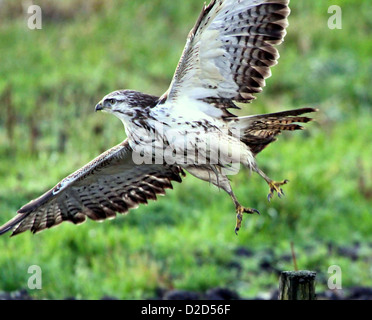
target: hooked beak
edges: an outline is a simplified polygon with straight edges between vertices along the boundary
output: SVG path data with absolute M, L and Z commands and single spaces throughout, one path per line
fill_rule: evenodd
M 99 103 L 95 106 L 95 112 L 100 111 L 104 109 L 103 105 L 101 102 Z

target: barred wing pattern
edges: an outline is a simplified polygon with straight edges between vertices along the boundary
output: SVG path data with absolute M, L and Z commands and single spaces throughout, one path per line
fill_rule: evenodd
M 229 115 L 225 108 L 234 107 L 230 100 L 246 103 L 255 98 L 252 94 L 261 92 L 265 84 L 265 79 L 271 76 L 270 67 L 276 65 L 279 57 L 278 50 L 273 46 L 279 44 L 283 41 L 288 23 L 287 18 L 290 12 L 288 5 L 289 0 L 213 0 L 208 6 L 204 7 L 196 24 L 189 34 L 185 48 L 169 89 L 163 97 L 170 101 L 175 100 L 185 95 L 195 99 L 206 100 L 214 105 L 205 112 L 211 116 L 220 117 Z
M 132 159 L 132 151 L 127 139 L 120 144 L 110 149 L 74 173 L 64 179 L 53 188 L 40 197 L 27 204 L 19 210 L 14 218 L 0 228 L 0 235 L 12 229 L 12 236 L 28 230 L 35 233 L 67 221 L 77 224 L 84 222 L 87 217 L 97 221 L 116 217 L 116 212 L 125 213 L 143 203 L 147 203 L 147 200 L 156 200 L 157 194 L 164 195 L 167 188 L 172 188 L 172 181 L 181 182 L 184 174 L 181 168 L 177 166 L 161 165 L 135 165 Z
M 311 108 L 301 108 L 299 109 L 291 110 L 273 113 L 249 116 L 235 118 L 230 122 L 230 127 L 240 132 L 241 141 L 249 146 L 251 150 L 255 155 L 262 151 L 267 145 L 276 140 L 276 136 L 280 134 L 283 131 L 291 131 L 304 129 L 304 127 L 297 123 L 306 123 L 313 120 L 312 118 L 305 116 L 301 116 L 304 114 L 318 111 L 317 109 Z

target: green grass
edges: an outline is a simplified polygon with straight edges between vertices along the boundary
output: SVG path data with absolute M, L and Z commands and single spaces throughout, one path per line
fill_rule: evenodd
M 327 3 L 320 1 L 293 1 L 287 38 L 280 48 L 281 58 L 263 92 L 254 103 L 243 109 L 244 115 L 307 106 L 316 106 L 320 109 L 315 122 L 307 125 L 308 130 L 285 135 L 258 156 L 260 167 L 275 179 L 289 179 L 290 183 L 285 186 L 286 198 L 266 201 L 267 185 L 256 175 L 243 170 L 231 179 L 235 193 L 243 204 L 260 210 L 261 216 L 245 216 L 238 238 L 234 233 L 235 217 L 233 205 L 227 194 L 189 175 L 162 198 L 116 219 L 100 223 L 89 221 L 80 226 L 65 224 L 37 235 L 25 234 L 12 238 L 0 237 L 0 291 L 12 291 L 27 287 L 28 267 L 35 264 L 43 268 L 42 290 L 29 290 L 32 297 L 53 299 L 74 296 L 79 298 L 98 299 L 105 295 L 128 299 L 152 298 L 157 288 L 169 289 L 174 288 L 202 292 L 216 285 L 231 288 L 247 298 L 270 291 L 278 285 L 277 273 L 261 268 L 265 260 L 279 270 L 293 269 L 293 261 L 282 257 L 290 255 L 290 241 L 294 242 L 299 268 L 318 271 L 318 290 L 326 288 L 328 266 L 336 264 L 342 268 L 344 288 L 357 285 L 371 286 L 372 233 L 371 196 L 372 184 L 371 103 L 372 63 L 370 59 L 372 22 L 371 10 L 365 1 L 338 1 L 343 10 L 343 30 L 327 29 Z M 106 2 L 102 6 L 95 0 L 83 10 L 83 1 L 67 2 L 63 5 L 50 1 L 39 2 L 45 12 L 64 12 L 63 19 L 56 21 L 45 16 L 42 30 L 30 31 L 11 0 L 8 4 L 9 12 L 0 21 L 0 93 L 2 102 L 6 101 L 6 91 L 11 91 L 11 110 L 15 115 L 14 135 L 11 140 L 6 131 L 7 108 L 0 108 L 0 224 L 13 216 L 18 208 L 54 185 L 62 178 L 124 138 L 124 131 L 119 120 L 107 115 L 93 113 L 94 105 L 107 93 L 119 88 L 129 88 L 160 95 L 168 86 L 185 42 L 186 35 L 196 19 L 203 1 L 195 0 L 181 1 L 142 1 Z M 359 258 L 356 262 L 330 247 L 350 247 L 360 243 Z M 38 131 L 34 147 L 31 141 L 32 120 Z M 66 135 L 67 141 L 63 153 L 59 148 L 61 132 Z M 236 254 L 238 248 L 250 250 L 253 254 L 248 257 Z

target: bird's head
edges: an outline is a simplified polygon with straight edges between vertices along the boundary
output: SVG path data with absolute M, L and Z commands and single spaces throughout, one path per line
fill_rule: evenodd
M 146 109 L 151 108 L 157 104 L 158 97 L 153 96 L 145 94 L 140 92 L 129 90 L 117 90 L 106 95 L 95 107 L 95 111 L 104 111 L 113 114 L 123 121 L 133 118 L 137 114 Z

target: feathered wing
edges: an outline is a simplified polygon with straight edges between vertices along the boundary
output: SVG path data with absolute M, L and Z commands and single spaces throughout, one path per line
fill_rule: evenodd
M 0 228 L 0 235 L 13 229 L 12 236 L 28 230 L 34 233 L 59 224 L 66 220 L 76 224 L 84 222 L 87 217 L 94 220 L 102 220 L 116 217 L 116 212 L 125 213 L 143 203 L 147 203 L 147 200 L 156 200 L 157 194 L 165 194 L 165 188 L 172 188 L 172 181 L 181 182 L 182 169 L 178 166 L 160 165 L 136 165 L 132 159 L 132 151 L 127 140 L 110 149 L 74 173 L 64 179 L 53 188 L 40 197 L 23 206 L 15 217 Z
M 265 79 L 271 75 L 270 68 L 276 64 L 279 57 L 278 50 L 273 46 L 280 44 L 285 36 L 288 23 L 287 18 L 290 12 L 288 5 L 289 0 L 213 0 L 208 6 L 204 7 L 196 24 L 189 34 L 183 53 L 168 91 L 163 95 L 163 99 L 174 101 L 184 96 L 207 101 L 212 104 L 210 109 L 204 112 L 214 117 L 232 116 L 226 109 L 235 107 L 231 100 L 245 103 L 254 99 L 253 94 L 260 92 L 265 85 Z

